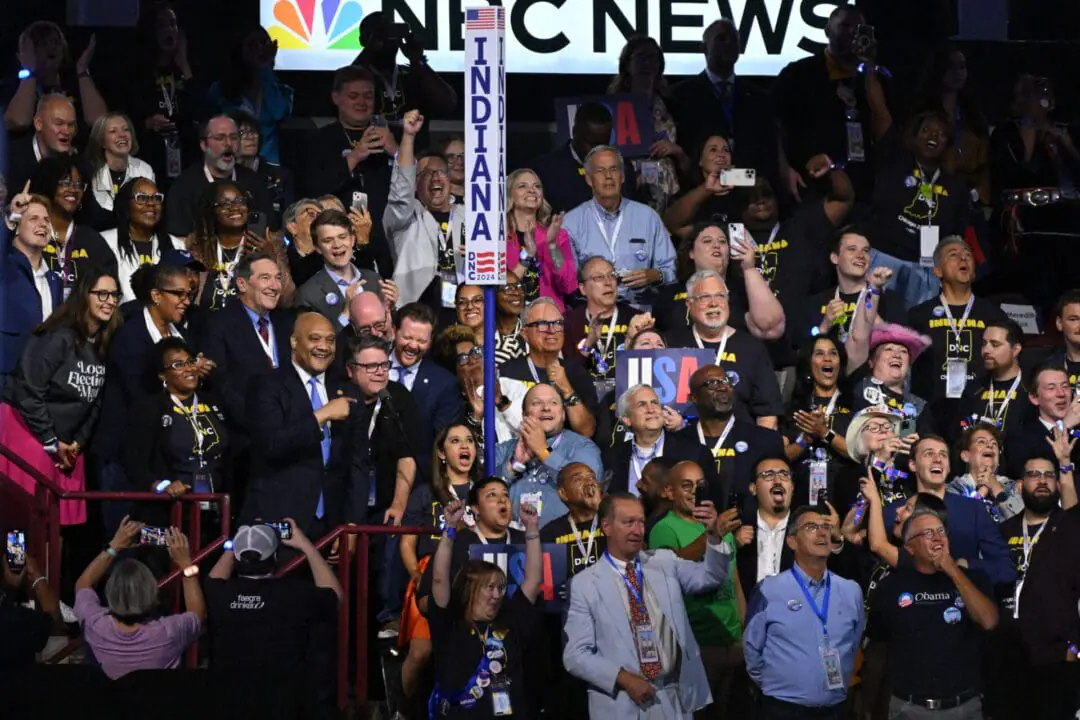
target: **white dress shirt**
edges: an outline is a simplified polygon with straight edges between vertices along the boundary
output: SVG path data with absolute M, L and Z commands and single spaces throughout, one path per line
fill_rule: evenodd
M 33 270 L 34 283 L 41 299 L 42 321 L 46 320 L 54 310 L 51 289 L 48 280 L 49 268 L 47 263 L 42 258 L 38 268 Z
M 658 677 L 665 677 L 675 669 L 675 660 L 678 656 L 678 644 L 673 627 L 664 615 L 646 580 L 643 571 L 642 580 L 644 601 L 649 617 L 659 652 L 661 670 Z M 631 616 L 630 593 L 626 578 L 626 564 L 613 558 L 614 566 L 605 560 L 604 562 L 618 577 L 617 581 L 622 591 L 620 595 L 629 620 Z
M 775 528 L 770 528 L 759 511 L 757 515 L 757 530 L 756 534 L 757 550 L 757 570 L 756 581 L 760 582 L 767 577 L 780 574 L 781 557 L 786 537 L 787 528 L 790 517 L 790 512 L 779 522 Z

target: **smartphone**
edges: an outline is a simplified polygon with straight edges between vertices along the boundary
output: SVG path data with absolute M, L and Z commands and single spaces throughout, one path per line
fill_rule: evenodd
M 817 497 L 817 505 L 825 505 L 829 501 L 828 492 L 827 488 L 822 487 L 818 490 Z
M 753 169 L 738 169 L 733 168 L 720 171 L 719 181 L 721 186 L 752 187 L 756 184 L 756 171 Z
M 248 230 L 257 237 L 261 239 L 264 238 L 268 224 L 268 219 L 265 213 L 260 213 L 256 212 L 250 217 L 248 225 Z
M 728 241 L 732 257 L 739 257 L 743 252 L 744 248 L 749 245 L 745 228 L 744 223 L 728 223 Z
M 351 208 L 360 212 L 365 212 L 368 207 L 368 196 L 365 192 L 355 191 L 352 193 Z
M 371 125 L 375 127 L 387 127 L 388 123 L 384 116 L 376 114 L 372 116 Z
M 264 523 L 277 531 L 281 539 L 291 539 L 292 535 L 292 529 L 290 523 L 282 521 Z
M 152 527 L 148 526 L 141 529 L 140 534 L 140 545 L 163 546 L 167 545 L 166 534 L 166 529 L 162 527 Z
M 407 23 L 391 23 L 387 30 L 387 38 L 406 39 L 412 34 L 411 26 Z
M 6 554 L 7 564 L 13 573 L 18 573 L 22 571 L 26 563 L 26 543 L 25 532 L 20 529 L 13 529 L 7 533 L 6 550 Z
M 899 423 L 898 436 L 902 438 L 906 437 L 916 432 L 916 418 L 910 417 L 906 417 Z
M 742 504 L 742 494 L 735 492 L 730 492 L 728 499 L 728 509 L 735 509 L 741 511 Z
M 867 49 L 875 40 L 875 29 L 873 25 L 863 24 L 859 24 L 856 28 L 853 38 L 852 46 L 858 50 Z
M 699 507 L 703 505 L 704 501 L 708 500 L 708 489 L 706 484 L 702 482 L 695 487 L 695 506 Z

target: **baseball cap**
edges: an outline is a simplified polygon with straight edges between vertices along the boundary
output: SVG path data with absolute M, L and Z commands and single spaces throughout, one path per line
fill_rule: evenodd
M 197 270 L 205 269 L 203 265 L 191 255 L 191 253 L 184 249 L 173 248 L 162 252 L 159 261 L 159 265 L 182 268 L 191 268 Z
M 244 553 L 249 552 L 257 553 L 259 561 L 264 561 L 270 558 L 277 551 L 280 539 L 277 530 L 267 525 L 258 524 L 241 526 L 233 540 L 233 554 L 239 560 Z

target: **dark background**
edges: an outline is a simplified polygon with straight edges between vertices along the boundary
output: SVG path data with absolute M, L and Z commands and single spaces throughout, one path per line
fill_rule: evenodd
M 969 87 L 979 96 L 991 121 L 1003 117 L 1007 110 L 1012 79 L 1018 71 L 1031 71 L 1051 77 L 1058 84 L 1060 113 L 1070 118 L 1075 104 L 1065 89 L 1075 86 L 1071 71 L 1080 64 L 1080 3 L 1075 0 L 1011 0 L 1009 14 L 1009 42 L 959 42 L 969 60 Z M 958 0 L 865 0 L 857 3 L 876 27 L 885 62 L 905 63 L 931 45 L 954 34 L 958 26 Z M 176 0 L 176 9 L 189 40 L 189 52 L 196 73 L 206 81 L 215 79 L 230 46 L 258 23 L 258 0 Z M 508 82 L 508 110 L 510 122 L 550 122 L 553 118 L 552 97 L 604 92 L 611 76 L 586 76 L 510 74 Z M 126 69 L 135 59 L 131 29 L 106 28 L 98 30 L 98 49 L 91 69 L 110 106 L 123 110 Z M 17 70 L 15 56 L 18 34 L 31 21 L 44 18 L 65 25 L 68 0 L 3 0 L 4 9 L 0 26 L 0 71 L 6 79 Z M 296 90 L 295 117 L 334 115 L 329 99 L 331 72 L 281 72 L 281 79 Z M 92 28 L 69 28 L 68 34 L 73 57 L 77 57 L 89 39 Z M 443 76 L 463 94 L 461 73 L 448 73 Z M 766 87 L 771 79 L 761 79 Z

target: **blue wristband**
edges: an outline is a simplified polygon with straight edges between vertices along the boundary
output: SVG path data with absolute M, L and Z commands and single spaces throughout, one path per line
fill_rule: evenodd
M 444 534 L 447 538 L 453 540 L 457 533 L 457 529 L 452 527 L 445 528 Z

